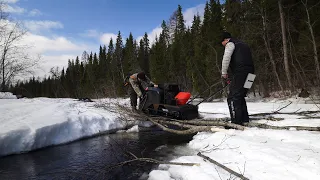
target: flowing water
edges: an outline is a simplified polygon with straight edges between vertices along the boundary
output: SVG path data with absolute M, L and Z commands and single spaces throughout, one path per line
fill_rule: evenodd
M 159 160 L 171 160 L 174 156 L 185 155 L 187 152 L 185 147 L 182 147 L 192 139 L 192 136 L 180 136 L 160 131 L 152 132 L 126 133 L 119 133 L 99 136 L 90 138 L 59 146 L 54 146 L 31 152 L 23 154 L 9 156 L 0 158 L 0 180 L 29 179 L 104 179 L 112 180 L 121 179 L 148 179 L 147 173 L 159 165 L 149 163 L 136 161 L 122 166 L 115 167 L 114 165 L 134 158 L 130 153 L 140 157 L 147 157 Z

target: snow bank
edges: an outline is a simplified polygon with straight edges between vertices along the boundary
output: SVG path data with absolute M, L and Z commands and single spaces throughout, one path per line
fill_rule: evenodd
M 70 142 L 85 137 L 91 136 L 100 133 L 111 131 L 115 131 L 123 128 L 127 125 L 124 121 L 120 120 L 121 114 L 106 109 L 94 107 L 95 102 L 83 102 L 72 99 L 60 99 L 36 98 L 34 99 L 0 99 L 0 110 L 1 114 L 0 121 L 0 156 L 32 150 L 52 145 L 55 145 Z M 115 100 L 105 100 L 105 103 L 109 104 L 115 103 Z M 120 100 L 118 103 L 124 104 L 125 100 Z
M 0 99 L 17 99 L 17 97 L 10 92 L 0 92 Z
M 273 99 L 267 102 L 263 102 L 259 101 L 255 102 L 247 102 L 248 110 L 249 114 L 264 113 L 268 113 L 276 111 L 292 102 L 289 106 L 285 108 L 278 112 L 291 112 L 312 111 L 319 111 L 320 109 L 319 110 L 320 105 L 312 104 L 306 104 L 302 102 L 301 103 L 301 99 L 297 99 L 293 98 L 293 99 L 284 100 L 278 101 L 280 100 Z M 228 108 L 227 103 L 225 100 L 224 102 L 212 103 L 203 103 L 199 105 L 199 109 L 200 115 L 204 117 L 205 118 L 213 118 L 230 117 Z
M 155 180 L 168 179 L 193 180 L 232 179 L 237 178 L 219 167 L 196 155 L 200 152 L 205 155 L 250 179 L 267 180 L 271 179 L 275 180 L 308 179 L 320 179 L 320 132 L 314 132 L 304 131 L 268 130 L 255 128 L 251 128 L 244 131 L 219 129 L 221 131 L 214 133 L 201 132 L 194 136 L 192 141 L 187 144 L 185 148 L 191 148 L 192 155 L 188 153 L 179 157 L 172 159 L 172 162 L 195 163 L 200 163 L 200 166 L 195 166 L 159 165 L 158 168 L 149 173 L 149 180 Z M 289 125 L 294 126 L 320 126 L 320 119 L 304 119 L 303 116 L 297 115 L 278 114 L 274 117 L 285 119 L 281 121 L 276 121 L 260 120 L 255 122 L 265 123 L 280 126 L 285 126 Z M 221 103 L 204 103 L 200 105 L 199 110 L 201 114 L 205 119 L 210 118 L 229 117 L 228 107 L 225 101 Z M 287 104 L 289 101 L 278 101 L 280 100 L 267 103 L 260 102 L 254 103 L 248 103 L 248 109 L 250 114 L 275 111 Z M 297 101 L 293 101 L 293 103 L 280 112 L 311 111 L 319 111 L 318 106 L 311 104 L 301 104 Z M 314 117 L 319 116 L 319 114 L 316 113 L 309 115 Z
M 320 151 L 320 134 L 303 131 L 285 131 L 263 130 L 252 129 L 244 131 L 228 130 L 223 132 L 211 133 L 198 133 L 188 145 L 192 148 L 216 161 L 241 174 L 250 179 L 268 180 L 271 179 L 277 180 L 292 179 L 320 179 L 320 156 L 318 155 Z M 170 177 L 175 179 L 188 180 L 195 179 L 199 180 L 214 179 L 228 179 L 232 175 L 224 170 L 209 162 L 205 161 L 200 156 L 183 156 L 172 161 L 175 162 L 196 163 L 200 163 L 200 166 L 186 167 L 188 166 L 160 165 L 158 170 L 154 170 L 149 175 L 150 179 L 159 180 L 158 175 L 166 178 Z
M 177 149 L 180 157 L 174 157 L 172 161 L 179 162 L 199 163 L 201 166 L 191 166 L 161 165 L 149 173 L 149 180 L 166 180 L 177 179 L 184 180 L 195 179 L 199 180 L 224 179 L 230 179 L 230 174 L 215 165 L 204 160 L 195 153 L 200 152 L 251 179 L 320 179 L 320 132 L 267 130 L 252 128 L 244 131 L 230 130 L 222 130 L 216 133 L 198 133 L 186 147 Z M 110 99 L 94 100 L 97 102 L 85 102 L 69 99 L 33 98 L 35 99 L 0 99 L 0 156 L 32 150 L 48 146 L 70 142 L 82 138 L 105 132 L 123 129 L 128 125 L 133 126 L 128 132 L 137 132 L 139 127 L 120 119 L 129 118 L 124 114 L 117 113 L 114 104 L 118 103 L 129 107 L 129 99 Z M 257 122 L 281 126 L 291 125 L 320 126 L 320 119 L 307 119 L 299 115 L 278 114 L 274 117 L 285 119 L 281 121 L 270 121 L 263 118 Z M 229 117 L 229 113 L 226 101 L 214 103 L 202 103 L 199 107 L 200 114 L 206 119 L 210 118 Z M 288 99 L 283 101 L 271 101 L 267 103 L 261 101 L 248 103 L 248 109 L 250 114 L 275 111 L 289 103 Z M 317 106 L 312 104 L 301 104 L 297 100 L 280 112 L 315 111 L 319 110 Z M 151 126 L 150 124 L 137 122 L 141 125 Z M 315 113 L 308 116 L 316 117 L 320 115 Z M 158 151 L 165 147 L 158 147 Z

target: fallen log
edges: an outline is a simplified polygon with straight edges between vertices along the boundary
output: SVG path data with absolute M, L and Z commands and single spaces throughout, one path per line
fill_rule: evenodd
M 320 113 L 320 111 L 302 111 L 300 112 L 275 112 L 261 113 L 251 114 L 248 116 L 265 116 L 277 114 L 281 114 L 292 115 L 305 115 L 317 113 Z
M 250 123 L 245 123 L 244 126 L 239 125 L 232 123 L 220 121 L 210 120 L 187 120 L 187 121 L 171 119 L 169 120 L 158 118 L 160 119 L 152 119 L 150 118 L 149 120 L 160 127 L 162 129 L 173 133 L 184 134 L 192 134 L 201 131 L 209 131 L 213 132 L 215 131 L 211 128 L 214 126 L 220 126 L 227 127 L 239 130 L 244 130 L 249 127 L 255 127 L 264 129 L 285 130 L 296 130 L 301 131 L 299 130 L 314 131 L 320 131 L 320 127 L 295 126 L 274 126 L 260 123 L 248 122 Z M 164 124 L 168 124 L 175 125 L 182 128 L 189 128 L 186 130 L 173 130 L 162 125 Z
M 223 121 L 219 121 L 214 119 L 209 119 L 203 120 L 197 119 L 195 120 L 174 120 L 181 123 L 185 123 L 195 125 L 201 125 L 218 126 L 222 126 L 232 128 L 239 130 L 244 130 L 245 128 L 246 127 L 236 124 Z
M 198 132 L 205 131 L 211 131 L 211 127 L 209 126 L 198 126 L 182 125 L 178 123 L 167 121 L 169 122 L 160 121 L 165 124 L 170 124 L 179 126 L 183 128 L 183 127 L 187 127 L 190 129 L 182 130 L 176 130 L 165 127 L 163 124 L 159 123 L 159 121 L 151 119 L 149 119 L 149 120 L 163 130 L 168 132 L 177 134 L 182 135 L 194 134 Z
M 272 116 L 263 116 L 259 118 L 259 117 L 250 118 L 250 121 L 267 120 L 272 121 L 280 121 L 285 119 L 283 118 L 276 118 Z
M 245 128 L 245 127 L 240 125 L 220 120 L 225 118 L 209 119 L 203 120 L 203 119 L 185 120 L 180 120 L 167 118 L 161 117 L 157 117 L 155 118 L 150 118 L 153 119 L 160 120 L 165 123 L 170 122 L 178 122 L 176 123 L 171 123 L 174 124 L 179 125 L 187 127 L 192 127 L 195 125 L 198 126 L 220 126 L 232 128 L 239 130 L 244 130 Z M 192 125 L 194 125 L 193 126 L 189 126 Z
M 250 123 L 245 124 L 245 126 L 250 127 L 254 127 L 266 129 L 283 130 L 288 130 L 293 129 L 298 130 L 315 131 L 320 131 L 320 127 L 314 127 L 298 126 L 275 126 L 259 123 L 250 122 Z
M 320 131 L 320 127 L 316 127 L 294 126 L 275 126 L 259 123 L 249 122 L 251 123 L 245 123 L 244 126 L 239 125 L 232 123 L 226 122 L 226 118 L 209 119 L 203 120 L 204 119 L 184 120 L 180 120 L 162 117 L 150 117 L 143 113 L 139 113 L 127 111 L 130 117 L 134 117 L 140 120 L 149 121 L 151 122 L 163 130 L 172 133 L 183 135 L 194 134 L 198 132 L 204 131 L 215 132 L 215 130 L 213 130 L 213 126 L 220 126 L 228 128 L 231 128 L 239 130 L 245 130 L 246 128 L 255 127 L 264 129 L 285 130 L 289 130 L 293 129 L 297 130 L 316 131 Z M 275 111 L 276 112 L 266 113 L 251 114 L 250 116 L 264 116 L 274 114 L 282 114 L 303 115 L 307 115 L 316 113 L 320 113 L 320 111 L 313 111 L 291 112 L 286 113 Z M 166 125 L 174 125 L 179 127 L 183 130 L 177 130 L 166 127 Z M 269 116 L 266 120 L 282 120 L 282 118 L 275 118 Z M 128 108 L 120 107 L 122 110 L 126 110 Z M 256 117 L 255 120 L 259 120 Z

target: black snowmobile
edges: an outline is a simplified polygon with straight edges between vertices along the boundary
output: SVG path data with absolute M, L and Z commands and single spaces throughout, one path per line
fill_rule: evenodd
M 160 116 L 168 117 L 176 119 L 187 120 L 198 118 L 198 107 L 199 106 L 187 103 L 190 98 L 191 94 L 189 92 L 185 92 L 180 90 L 179 85 L 175 84 L 159 84 L 158 87 L 149 87 L 145 89 L 145 93 L 139 105 L 139 109 L 143 112 L 149 115 Z
M 144 95 L 139 105 L 139 109 L 146 114 L 156 116 L 161 116 L 168 117 L 176 119 L 184 120 L 188 120 L 192 119 L 199 118 L 198 105 L 213 98 L 217 94 L 224 90 L 230 84 L 230 80 L 226 80 L 228 81 L 223 83 L 226 84 L 222 88 L 218 88 L 206 98 L 203 98 L 200 102 L 193 103 L 194 100 L 202 95 L 209 90 L 216 86 L 221 84 L 221 81 L 218 81 L 210 86 L 209 88 L 198 94 L 190 98 L 191 96 L 190 92 L 181 91 L 178 84 L 171 84 L 167 83 L 163 84 L 159 84 L 158 87 L 149 87 L 144 90 Z

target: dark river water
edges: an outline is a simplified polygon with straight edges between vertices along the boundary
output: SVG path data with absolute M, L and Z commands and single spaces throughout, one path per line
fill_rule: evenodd
M 153 131 L 155 132 L 122 133 L 103 135 L 86 139 L 63 145 L 50 147 L 35 151 L 23 154 L 9 156 L 0 158 L 0 180 L 29 179 L 104 179 L 112 180 L 121 179 L 147 179 L 150 171 L 159 165 L 143 162 L 136 162 L 118 167 L 113 166 L 119 163 L 133 158 L 125 152 L 130 152 L 139 157 L 150 157 L 159 160 L 170 160 L 175 156 L 186 155 L 177 149 L 185 150 L 185 148 L 180 148 L 192 139 L 192 136 L 181 136 L 159 131 Z

